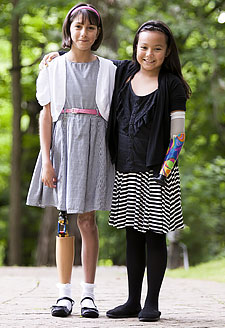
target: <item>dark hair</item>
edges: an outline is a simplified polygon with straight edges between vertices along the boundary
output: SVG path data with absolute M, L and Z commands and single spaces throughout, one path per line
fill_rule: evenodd
M 166 40 L 167 44 L 168 54 L 165 58 L 163 63 L 162 66 L 165 70 L 174 74 L 180 78 L 183 84 L 187 98 L 189 98 L 191 94 L 191 90 L 188 84 L 184 79 L 182 74 L 180 61 L 178 53 L 178 51 L 175 40 L 171 30 L 170 29 L 166 24 L 161 21 L 154 20 L 150 20 L 141 25 L 137 31 L 134 39 L 133 46 L 133 60 L 135 64 L 136 65 L 140 67 L 139 63 L 137 61 L 137 46 L 139 38 L 140 33 L 144 31 L 158 31 L 162 33 L 166 36 Z
M 83 8 L 74 12 L 73 14 L 73 11 L 77 8 L 87 6 L 92 8 L 96 10 L 97 11 L 95 7 L 91 5 L 84 3 L 80 3 L 69 10 L 63 24 L 62 32 L 63 30 L 62 47 L 65 48 L 71 48 L 72 44 L 72 41 L 70 31 L 70 27 L 75 17 L 81 14 L 82 16 L 82 23 L 86 20 L 88 20 L 92 25 L 96 25 L 99 30 L 99 34 L 97 39 L 95 41 L 91 48 L 94 51 L 98 49 L 102 41 L 103 37 L 103 32 L 102 21 L 99 13 L 99 16 L 93 11 Z

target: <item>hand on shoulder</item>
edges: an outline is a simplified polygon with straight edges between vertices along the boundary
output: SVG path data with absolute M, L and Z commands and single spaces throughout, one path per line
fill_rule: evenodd
M 46 67 L 48 67 L 48 64 L 55 58 L 59 56 L 59 53 L 57 52 L 50 52 L 50 53 L 44 56 L 40 64 L 39 65 L 39 69 L 41 70 Z

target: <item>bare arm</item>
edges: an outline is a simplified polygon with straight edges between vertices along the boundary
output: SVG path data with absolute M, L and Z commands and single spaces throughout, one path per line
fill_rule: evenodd
M 51 137 L 52 131 L 52 120 L 50 108 L 50 102 L 48 105 L 44 106 L 42 112 L 41 110 L 39 121 L 40 137 L 40 141 L 42 157 L 42 181 L 44 185 L 49 187 L 50 188 L 56 188 L 56 183 L 57 181 L 55 171 L 52 165 L 50 158 Z

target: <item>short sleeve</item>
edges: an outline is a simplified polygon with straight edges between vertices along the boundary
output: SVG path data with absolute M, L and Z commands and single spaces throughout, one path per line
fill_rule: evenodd
M 47 105 L 51 101 L 50 92 L 49 77 L 48 70 L 49 69 L 45 68 L 41 70 L 37 79 L 36 86 L 36 97 L 38 101 L 41 106 Z
M 117 65 L 117 69 L 118 68 L 122 66 L 127 65 L 131 62 L 128 60 L 111 60 L 116 67 Z
M 58 52 L 60 56 L 64 55 L 68 52 L 64 50 L 63 50 L 59 50 Z
M 172 111 L 179 110 L 186 111 L 186 104 L 187 98 L 185 92 L 184 87 L 181 81 L 178 77 L 175 77 L 171 82 L 169 93 L 170 100 L 169 107 L 169 111 L 172 112 Z

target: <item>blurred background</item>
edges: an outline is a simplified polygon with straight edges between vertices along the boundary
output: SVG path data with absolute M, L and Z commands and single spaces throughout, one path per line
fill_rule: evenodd
M 184 76 L 190 85 L 193 93 L 187 104 L 186 125 L 186 142 L 180 156 L 183 210 L 186 227 L 179 233 L 168 237 L 169 259 L 168 264 L 170 268 L 193 265 L 214 260 L 224 260 L 225 254 L 225 78 L 225 0 L 94 0 L 90 2 L 102 13 L 104 28 L 104 41 L 97 54 L 110 59 L 131 59 L 133 38 L 139 25 L 150 19 L 159 19 L 168 24 L 174 33 L 179 50 Z M 50 0 L 46 1 L 34 0 L 0 0 L 0 159 L 0 265 L 55 265 L 55 239 L 57 227 L 57 211 L 52 208 L 42 209 L 26 206 L 25 201 L 31 177 L 39 150 L 38 123 L 40 108 L 35 97 L 35 83 L 39 70 L 38 65 L 44 54 L 61 49 L 61 33 L 63 21 L 69 9 L 77 3 L 66 0 Z M 100 250 L 99 265 L 125 265 L 125 233 L 108 226 L 108 212 L 97 212 L 97 218 L 100 236 Z M 76 257 L 75 264 L 80 264 L 80 254 L 81 240 L 76 226 L 73 221 L 71 229 L 76 235 Z

